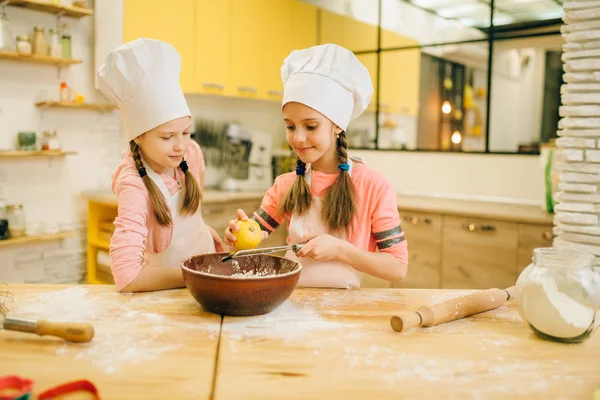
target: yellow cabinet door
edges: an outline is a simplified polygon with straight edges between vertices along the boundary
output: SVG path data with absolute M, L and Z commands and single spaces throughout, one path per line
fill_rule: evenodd
M 308 4 L 301 0 L 291 0 L 291 6 L 290 37 L 288 52 L 288 54 L 293 50 L 308 48 L 317 45 L 317 33 L 318 29 L 317 22 L 317 16 L 318 10 L 315 6 Z
M 365 23 L 349 17 L 345 17 L 344 22 L 344 38 L 345 47 L 353 52 L 377 50 L 377 26 Z
M 195 75 L 195 47 L 194 0 L 179 0 L 175 2 L 167 2 L 160 0 L 123 0 L 123 15 L 124 43 L 143 37 L 161 40 L 171 44 L 175 47 L 181 56 L 182 66 L 180 83 L 184 92 L 193 92 Z
M 195 64 L 195 92 L 211 94 L 228 94 L 233 93 L 230 82 L 230 25 L 232 0 L 196 0 L 196 7 L 195 11 L 196 21 L 195 37 L 196 41 Z
M 320 16 L 319 21 L 318 40 L 319 44 L 324 44 L 331 43 L 346 47 L 345 32 L 345 23 L 346 17 L 342 15 L 334 13 L 324 9 L 320 9 L 319 12 Z
M 371 53 L 369 54 L 361 54 L 356 56 L 362 64 L 369 70 L 369 72 L 374 90 L 374 92 L 367 109 L 371 111 L 375 111 L 375 107 L 377 98 L 377 75 L 378 71 L 377 66 L 377 53 Z
M 381 86 L 380 111 L 388 113 L 410 115 L 418 115 L 419 105 L 420 61 L 421 55 L 420 48 L 412 49 L 383 52 L 381 54 Z M 387 30 L 382 30 L 382 43 L 386 43 L 386 47 L 401 47 L 418 45 L 417 41 L 411 38 L 405 37 Z
M 283 93 L 283 87 L 280 76 L 280 68 L 283 61 L 290 51 L 291 35 L 294 28 L 291 24 L 292 20 L 292 0 L 252 0 L 258 3 L 266 18 L 266 23 L 262 24 L 260 33 L 261 37 L 262 57 L 256 62 L 260 62 L 261 78 L 259 93 L 259 97 L 271 100 L 281 100 Z
M 284 60 L 293 50 L 303 49 L 317 45 L 317 8 L 298 0 L 262 0 L 266 9 L 266 13 L 270 22 L 262 33 L 265 50 L 261 68 L 262 75 L 261 88 L 261 96 L 269 100 L 280 101 L 283 94 L 283 86 L 281 80 L 280 70 Z
M 387 52 L 382 52 L 381 57 L 381 83 L 380 88 L 381 92 L 380 107 L 380 111 L 394 114 L 413 115 L 418 115 L 419 103 L 420 59 L 421 54 L 419 49 L 410 49 Z
M 230 80 L 232 88 L 232 95 L 243 97 L 258 98 L 261 85 L 261 70 L 265 53 L 264 48 L 263 33 L 269 23 L 262 7 L 262 0 L 233 0 L 231 10 L 231 39 L 230 54 Z

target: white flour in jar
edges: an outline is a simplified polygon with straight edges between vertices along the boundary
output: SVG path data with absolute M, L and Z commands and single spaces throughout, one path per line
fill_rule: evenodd
M 553 337 L 566 339 L 578 337 L 587 331 L 594 320 L 594 312 L 592 308 L 578 302 L 564 293 L 559 291 L 555 280 L 548 276 L 543 276 L 530 281 L 523 289 L 521 303 L 524 317 L 537 330 Z

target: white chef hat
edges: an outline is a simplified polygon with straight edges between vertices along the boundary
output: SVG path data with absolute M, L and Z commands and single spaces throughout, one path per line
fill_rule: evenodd
M 172 45 L 158 40 L 142 38 L 122 45 L 109 53 L 104 64 L 98 71 L 98 84 L 103 93 L 119 107 L 126 135 L 129 141 L 162 124 L 175 119 L 191 115 L 188 105 L 179 84 L 181 64 L 180 56 Z
M 368 70 L 357 58 L 352 52 L 340 46 L 332 44 L 324 44 L 301 50 L 292 51 L 289 56 L 285 59 L 281 68 L 281 76 L 284 88 L 282 107 L 289 102 L 299 102 L 316 110 L 328 118 L 339 127 L 345 131 L 350 121 L 362 114 L 368 105 L 373 92 L 373 87 Z

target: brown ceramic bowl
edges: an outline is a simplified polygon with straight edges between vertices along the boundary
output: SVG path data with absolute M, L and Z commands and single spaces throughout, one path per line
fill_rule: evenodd
M 287 299 L 297 285 L 302 267 L 298 262 L 272 255 L 258 255 L 238 258 L 222 263 L 221 259 L 228 253 L 216 253 L 193 256 L 184 261 L 181 266 L 184 281 L 187 288 L 192 295 L 205 310 L 223 315 L 242 316 L 265 314 L 275 309 Z

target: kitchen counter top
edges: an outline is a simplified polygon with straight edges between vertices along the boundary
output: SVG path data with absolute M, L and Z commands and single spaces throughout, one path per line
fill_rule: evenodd
M 213 190 L 205 190 L 203 194 L 203 204 L 208 205 L 226 203 L 233 203 L 239 201 L 244 201 L 255 200 L 260 201 L 264 196 L 265 192 L 228 192 Z M 89 191 L 83 193 L 84 199 L 112 206 L 117 206 L 116 196 L 110 191 Z
M 403 211 L 403 216 L 406 216 L 406 211 L 437 213 L 448 215 L 465 216 L 494 219 L 504 221 L 549 225 L 553 225 L 553 215 L 545 212 L 539 206 L 529 205 L 468 200 L 410 195 L 398 195 L 397 200 L 399 209 Z M 245 201 L 259 201 L 264 197 L 264 192 L 226 192 L 215 190 L 205 190 L 203 203 L 207 205 Z M 116 207 L 116 196 L 108 191 L 93 191 L 82 193 L 85 199 Z
M 600 335 L 596 334 L 583 344 L 569 345 L 541 340 L 521 321 L 513 301 L 498 309 L 436 327 L 415 329 L 402 334 L 392 331 L 388 320 L 398 310 L 413 310 L 422 305 L 434 303 L 469 291 L 386 289 L 360 290 L 297 289 L 288 301 L 272 313 L 262 316 L 238 318 L 217 316 L 203 312 L 185 289 L 132 295 L 117 294 L 112 286 L 79 286 L 11 284 L 10 289 L 14 294 L 14 303 L 9 304 L 11 316 L 72 319 L 90 322 L 95 326 L 96 336 L 89 345 L 68 344 L 62 340 L 0 330 L 0 371 L 34 379 L 36 391 L 74 379 L 90 379 L 98 388 L 102 398 L 137 399 L 162 398 L 193 399 L 305 399 L 309 398 L 348 399 L 373 397 L 379 399 L 420 398 L 455 399 L 538 398 L 591 399 L 595 390 L 600 389 Z
M 446 215 L 465 216 L 480 218 L 493 219 L 502 221 L 528 223 L 544 225 L 553 225 L 553 221 L 554 215 L 546 213 L 540 206 L 509 203 L 498 203 L 483 201 L 468 200 L 434 197 L 407 195 L 399 195 L 397 198 L 398 208 L 404 211 L 403 216 L 405 216 L 407 211 L 437 213 Z

